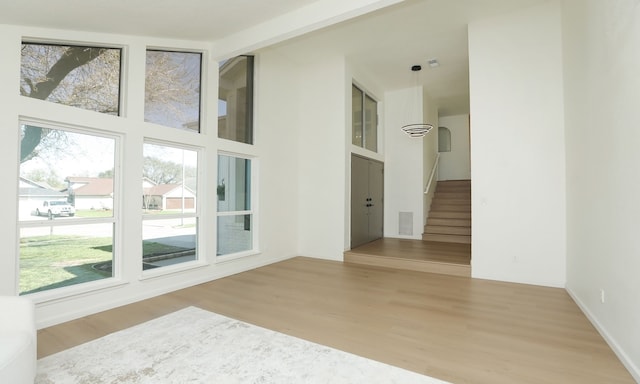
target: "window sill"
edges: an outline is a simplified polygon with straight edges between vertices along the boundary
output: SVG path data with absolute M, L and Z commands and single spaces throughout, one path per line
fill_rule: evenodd
M 202 268 L 211 265 L 205 261 L 195 260 L 196 261 L 186 262 L 169 266 L 159 267 L 161 268 L 155 268 L 147 271 L 143 271 L 140 281 L 148 280 L 157 278 L 177 273 Z
M 106 290 L 121 286 L 128 284 L 128 281 L 123 280 L 120 278 L 105 278 L 97 281 L 79 284 L 73 286 L 28 294 L 23 296 L 30 299 L 36 304 L 49 304 L 75 297 L 88 295 L 97 291 Z
M 216 256 L 216 264 L 228 262 L 235 260 L 252 256 L 256 256 L 261 254 L 262 253 L 256 250 L 248 250 L 250 251 L 245 251 L 231 254 L 223 255 Z

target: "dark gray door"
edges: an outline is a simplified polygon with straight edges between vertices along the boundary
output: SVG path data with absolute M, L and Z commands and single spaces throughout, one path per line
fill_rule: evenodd
M 384 187 L 383 164 L 379 162 L 354 155 L 352 155 L 351 166 L 351 249 L 358 246 L 377 239 L 383 237 L 383 191 Z
M 384 184 L 383 163 L 375 161 L 369 161 L 369 198 L 371 199 L 369 203 L 369 242 L 383 237 L 383 198 Z

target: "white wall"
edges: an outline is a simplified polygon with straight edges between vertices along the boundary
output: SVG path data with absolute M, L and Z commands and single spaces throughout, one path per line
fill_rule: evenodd
M 565 285 L 566 244 L 565 159 L 561 41 L 561 16 L 559 4 L 551 2 L 541 5 L 469 24 L 471 135 L 473 241 L 472 277 L 561 287 Z
M 424 231 L 424 227 L 426 224 L 432 201 L 435 193 L 438 177 L 437 173 L 439 165 L 438 154 L 438 144 L 437 127 L 439 126 L 438 111 L 438 106 L 428 93 L 426 89 L 423 89 L 423 96 L 424 100 L 423 107 L 423 121 L 433 125 L 432 130 L 422 139 L 423 143 L 423 179 L 422 183 L 423 187 L 423 209 L 422 226 L 420 229 L 420 236 Z
M 345 212 L 348 208 L 345 191 L 347 187 L 345 174 L 348 162 L 346 132 L 346 104 L 347 88 L 346 65 L 344 57 L 328 56 L 323 59 L 310 62 L 298 67 L 301 80 L 299 110 L 300 116 L 298 146 L 300 155 L 298 159 L 299 175 L 298 249 L 300 255 L 335 260 L 342 260 L 345 247 Z
M 638 101 L 640 97 L 640 48 L 640 6 L 637 1 L 617 0 L 565 0 L 563 5 L 566 105 L 567 198 L 567 289 L 614 349 L 638 382 L 640 382 L 640 247 L 638 241 L 638 218 L 640 214 L 640 150 L 640 118 L 638 114 Z M 601 303 L 601 289 L 605 295 L 605 302 Z
M 385 181 L 384 236 L 388 237 L 420 239 L 423 231 L 424 199 L 423 168 L 425 164 L 423 158 L 424 147 L 423 139 L 411 138 L 401 130 L 401 126 L 409 123 L 406 113 L 408 103 L 415 103 L 417 96 L 420 105 L 423 105 L 422 87 L 417 93 L 415 87 L 406 89 L 386 92 L 384 96 L 385 104 L 385 113 L 384 124 L 386 128 L 385 137 Z M 409 212 L 413 214 L 412 235 L 399 235 L 399 212 Z M 423 117 L 423 107 L 414 109 L 414 121 L 421 121 Z
M 258 53 L 256 60 L 256 101 L 255 107 L 257 131 L 255 136 L 260 164 L 259 177 L 260 190 L 258 211 L 260 223 L 260 250 L 266 254 L 287 257 L 299 255 L 297 245 L 293 239 L 298 237 L 299 220 L 298 211 L 299 157 L 299 129 L 302 117 L 299 113 L 299 99 L 300 79 L 293 65 L 277 51 L 267 50 Z
M 465 114 L 464 115 L 446 116 L 440 118 L 439 126 L 448 128 L 451 134 L 451 152 L 441 152 L 439 166 L 438 180 L 467 180 L 471 179 L 470 149 L 469 115 Z
M 64 123 L 122 135 L 123 156 L 126 166 L 120 169 L 123 185 L 133 187 L 120 189 L 119 207 L 122 226 L 117 229 L 118 240 L 116 251 L 124 267 L 119 279 L 98 282 L 90 291 L 77 285 L 78 291 L 61 298 L 53 298 L 51 292 L 37 298 L 37 324 L 42 327 L 257 267 L 297 255 L 297 244 L 291 239 L 296 237 L 298 214 L 297 148 L 299 120 L 295 113 L 287 119 L 282 118 L 296 109 L 296 94 L 292 90 L 297 87 L 298 79 L 287 78 L 286 65 L 276 57 L 266 57 L 256 77 L 263 79 L 256 92 L 256 146 L 246 146 L 224 143 L 216 138 L 217 73 L 215 61 L 205 63 L 203 95 L 203 133 L 198 135 L 190 132 L 145 123 L 143 117 L 145 50 L 147 46 L 204 51 L 206 60 L 211 53 L 207 44 L 200 42 L 164 40 L 140 37 L 84 33 L 0 25 L 0 79 L 5 86 L 0 87 L 0 100 L 3 110 L 0 119 L 4 138 L 8 144 L 0 153 L 0 160 L 4 166 L 5 188 L 1 189 L 0 195 L 8 205 L 0 233 L 0 240 L 5 247 L 0 259 L 0 294 L 15 295 L 17 284 L 15 278 L 18 267 L 17 231 L 16 226 L 18 211 L 16 195 L 18 188 L 18 116 Z M 142 163 L 142 144 L 145 137 L 177 142 L 203 149 L 199 195 L 201 212 L 199 244 L 202 257 L 201 262 L 168 274 L 141 273 L 141 211 L 140 207 Z M 19 96 L 20 47 L 22 36 L 123 46 L 125 50 L 124 72 L 126 81 L 122 92 L 125 98 L 124 116 L 116 117 Z M 230 151 L 239 150 L 257 156 L 260 192 L 253 203 L 264 208 L 256 218 L 259 224 L 257 228 L 259 253 L 249 256 L 216 264 L 215 191 L 217 151 L 223 148 Z M 283 98 L 288 103 L 278 104 Z
M 283 149 L 293 144 L 293 152 L 282 152 L 296 168 L 296 174 L 291 177 L 299 194 L 289 205 L 296 203 L 296 227 L 291 240 L 297 243 L 297 255 L 342 261 L 344 251 L 350 248 L 350 157 L 352 152 L 380 161 L 384 161 L 385 136 L 382 92 L 365 71 L 349 64 L 344 56 L 331 53 L 323 43 L 311 38 L 300 40 L 259 51 L 263 67 L 266 60 L 277 60 L 282 66 L 281 71 L 271 73 L 273 79 L 263 79 L 271 82 L 274 89 L 281 89 L 269 102 L 281 110 L 277 124 L 296 132 L 292 139 L 276 135 L 271 136 L 273 140 L 280 140 Z M 378 152 L 374 153 L 351 145 L 351 85 L 354 81 L 379 102 Z M 285 87 L 279 85 L 283 81 L 292 83 Z M 281 173 L 280 177 L 288 177 L 287 173 Z

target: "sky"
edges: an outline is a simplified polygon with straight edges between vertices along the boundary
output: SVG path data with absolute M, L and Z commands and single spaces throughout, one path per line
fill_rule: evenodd
M 116 138 L 100 137 L 68 131 L 64 131 L 63 140 L 43 142 L 38 148 L 39 156 L 20 164 L 20 175 L 24 177 L 33 171 L 40 170 L 49 173 L 54 173 L 61 182 L 69 176 L 97 177 L 99 173 L 114 169 Z M 199 96 L 201 65 L 201 54 L 197 53 L 157 51 L 149 50 L 146 58 L 166 59 L 164 64 L 152 64 L 148 71 L 153 74 L 154 70 L 162 72 L 172 68 L 179 68 L 177 80 L 182 79 L 182 91 L 173 99 L 151 98 L 159 103 L 148 102 L 145 109 L 145 120 L 173 127 L 184 129 L 184 123 L 198 122 L 200 102 Z M 21 76 L 34 77 L 43 76 L 67 47 L 63 46 L 32 44 L 30 53 L 22 56 Z M 197 153 L 189 150 L 183 154 L 184 150 L 163 146 L 145 145 L 144 155 L 156 157 L 178 163 L 185 162 L 187 166 L 197 166 Z M 102 76 L 102 70 L 111 68 L 113 63 L 105 56 L 103 61 L 95 60 L 72 71 L 67 77 L 72 80 L 68 86 L 73 89 L 83 76 L 73 74 L 83 68 L 90 74 L 94 72 Z M 170 86 L 165 83 L 170 77 L 156 76 L 151 78 L 152 89 L 161 90 Z M 226 114 L 226 105 L 219 107 Z M 45 60 L 48 55 L 53 55 L 51 60 Z M 53 149 L 46 150 L 47 146 Z
M 25 162 L 20 165 L 20 175 L 23 176 L 34 170 L 53 171 L 62 180 L 68 176 L 78 176 L 95 177 L 101 172 L 108 170 L 113 169 L 115 154 L 115 139 L 88 135 L 71 132 L 66 132 L 67 143 L 61 145 L 61 148 L 55 150 L 42 152 L 39 156 Z
M 61 181 L 70 176 L 97 177 L 99 173 L 113 169 L 115 156 L 115 139 L 111 138 L 99 137 L 71 132 L 66 132 L 68 141 L 64 149 L 60 149 L 51 153 L 43 153 L 42 157 L 37 157 L 22 163 L 20 170 L 20 175 L 25 176 L 31 171 L 40 169 L 49 172 L 54 171 Z M 197 152 L 183 149 L 147 143 L 144 147 L 144 156 L 155 157 L 180 164 L 184 161 L 187 166 L 197 167 Z

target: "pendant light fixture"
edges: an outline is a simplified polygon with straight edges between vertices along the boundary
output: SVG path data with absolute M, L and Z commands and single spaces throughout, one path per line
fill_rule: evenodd
M 401 126 L 402 131 L 408 135 L 413 138 L 421 138 L 425 136 L 433 127 L 433 125 L 423 122 L 419 123 L 411 123 Z M 419 92 L 420 91 L 418 78 L 419 72 L 422 68 L 421 65 L 413 65 L 410 70 L 414 73 L 415 81 L 415 93 L 416 91 L 415 99 L 411 104 L 410 108 L 415 108 L 419 105 L 420 101 Z M 418 106 L 417 110 L 422 110 Z M 412 114 L 409 118 L 413 118 Z

